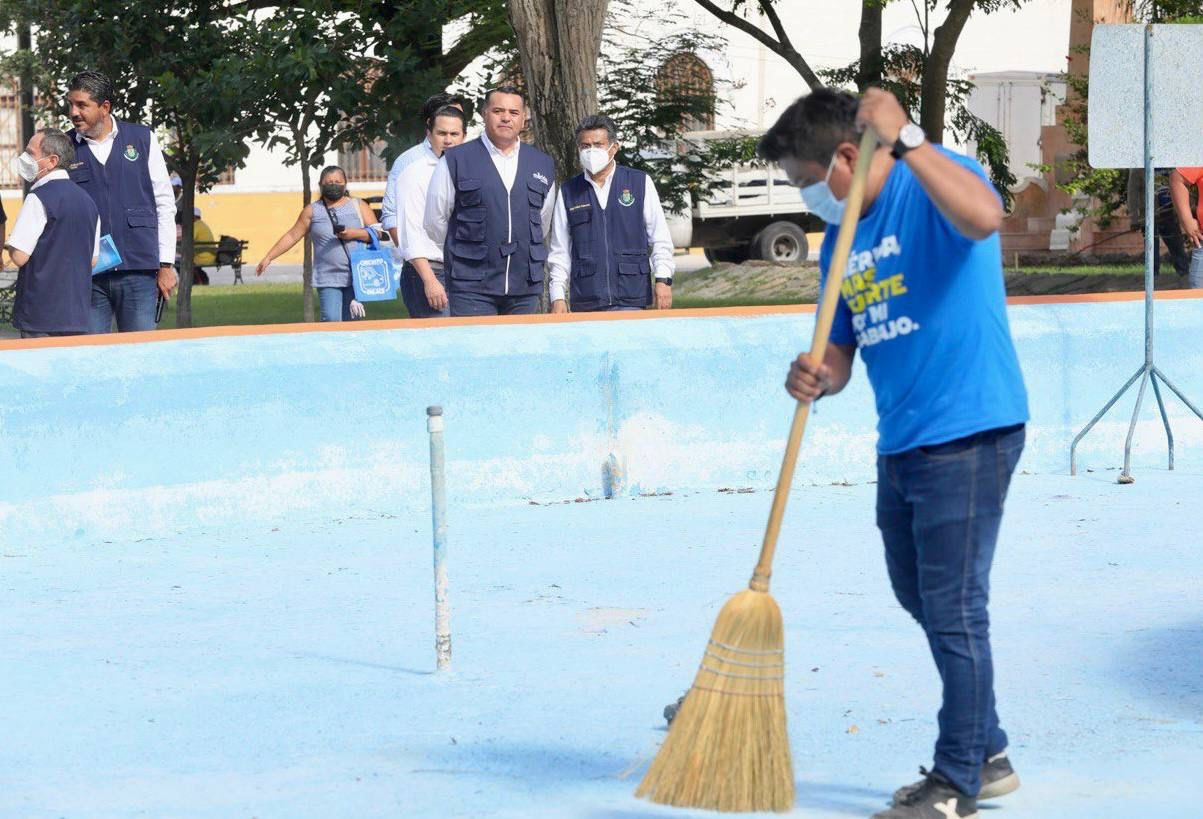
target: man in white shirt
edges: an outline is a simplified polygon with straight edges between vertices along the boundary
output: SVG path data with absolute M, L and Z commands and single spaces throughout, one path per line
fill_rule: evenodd
M 425 318 L 449 315 L 443 260 L 443 248 L 431 242 L 423 227 L 426 199 L 431 177 L 444 151 L 462 143 L 466 132 L 466 117 L 461 109 L 446 105 L 434 113 L 428 122 L 426 143 L 432 147 L 432 155 L 418 160 L 407 166 L 399 176 L 400 208 L 398 221 L 400 238 L 398 245 L 405 264 L 402 270 L 401 291 L 403 300 L 411 318 Z
M 76 160 L 67 167 L 71 179 L 92 197 L 100 213 L 102 234 L 110 236 L 122 260 L 116 268 L 93 278 L 91 333 L 110 333 L 114 318 L 119 332 L 153 330 L 158 299 L 167 299 L 179 280 L 175 270 L 175 200 L 162 150 L 152 131 L 144 126 L 117 120 L 111 113 L 114 90 L 111 80 L 96 71 L 83 71 L 70 80 L 68 98 L 69 110 L 74 129 Z
M 441 154 L 436 154 L 428 137 L 406 150 L 395 159 L 390 169 L 381 206 L 381 224 L 389 232 L 395 247 L 399 249 L 399 230 L 401 205 L 403 197 L 400 181 L 401 174 L 411 164 L 419 160 L 437 160 Z M 465 112 L 465 103 L 463 97 L 453 94 L 441 93 L 428 98 L 423 105 L 420 114 L 423 127 L 428 128 L 431 117 L 442 108 L 450 106 Z
M 74 150 L 71 139 L 59 129 L 45 128 L 35 133 L 24 152 L 14 162 L 18 175 L 32 184 L 6 245 L 13 263 L 19 268 L 12 322 L 24 338 L 87 334 L 90 325 L 91 272 L 99 252 L 100 227 L 98 211 L 91 198 L 70 180 L 64 168 L 74 160 Z
M 661 203 L 651 177 L 640 171 L 615 163 L 619 146 L 615 124 L 607 115 L 586 116 L 575 130 L 583 173 L 564 182 L 556 202 L 548 263 L 550 280 L 549 291 L 553 313 L 567 313 L 569 295 L 573 311 L 639 310 L 650 306 L 667 310 L 672 304 L 673 245 Z
M 428 193 L 423 228 L 434 243 L 443 246 L 451 316 L 474 316 L 537 313 L 542 294 L 547 254 L 546 238 L 555 201 L 555 167 L 553 159 L 533 146 L 521 143 L 519 136 L 526 122 L 525 92 L 513 86 L 501 86 L 486 93 L 483 113 L 485 133 L 445 152 L 434 172 Z

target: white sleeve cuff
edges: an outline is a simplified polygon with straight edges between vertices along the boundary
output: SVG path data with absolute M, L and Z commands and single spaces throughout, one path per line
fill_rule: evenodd
M 549 297 L 552 302 L 559 300 L 565 300 L 566 296 L 566 289 L 564 283 L 557 281 L 553 281 L 549 283 Z

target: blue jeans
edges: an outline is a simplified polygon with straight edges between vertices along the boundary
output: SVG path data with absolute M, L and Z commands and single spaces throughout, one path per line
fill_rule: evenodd
M 416 269 L 408 261 L 402 267 L 401 278 L 401 293 L 403 301 L 411 318 L 445 317 L 450 315 L 449 306 L 440 311 L 432 309 L 426 297 L 424 285 Z M 445 288 L 447 284 L 445 272 L 442 267 L 436 264 L 431 264 L 432 270 Z
M 500 315 L 535 314 L 539 312 L 539 294 L 520 296 L 498 296 L 458 291 L 449 293 L 449 307 L 451 316 L 477 316 Z
M 354 298 L 354 288 L 349 285 L 344 287 L 317 287 L 319 302 L 320 321 L 325 322 L 351 321 L 350 305 Z
M 898 602 L 922 626 L 943 685 L 943 704 L 938 717 L 939 728 L 934 768 L 966 795 L 976 795 L 980 789 L 980 769 L 985 760 L 1007 748 L 1007 737 L 996 713 L 988 615 L 989 577 L 1006 494 L 1025 441 L 1023 425 L 980 433 L 948 443 L 878 457 L 877 522 L 882 534 L 889 577 Z
M 1193 289 L 1203 288 L 1203 248 L 1194 248 L 1191 253 L 1190 263 L 1188 277 L 1189 287 Z
M 119 332 L 146 331 L 155 329 L 155 316 L 158 293 L 157 280 L 157 271 L 122 271 L 110 273 L 102 273 L 92 277 L 91 311 L 89 333 L 100 334 L 111 332 L 114 319 Z

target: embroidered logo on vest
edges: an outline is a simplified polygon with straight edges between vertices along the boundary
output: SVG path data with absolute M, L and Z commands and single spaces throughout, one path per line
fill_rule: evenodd
M 635 198 L 629 188 L 624 188 L 621 193 L 618 200 L 620 204 L 625 207 L 629 207 L 633 205 L 635 201 Z
M 550 185 L 550 183 L 546 176 L 539 172 L 532 173 L 532 178 L 539 180 L 545 185 Z
M 124 154 L 125 158 L 130 161 L 136 161 L 139 157 L 139 153 L 135 147 L 131 144 L 127 144 Z

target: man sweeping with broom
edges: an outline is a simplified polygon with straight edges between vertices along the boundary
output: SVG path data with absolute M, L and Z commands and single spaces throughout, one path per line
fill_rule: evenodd
M 860 348 L 874 392 L 879 419 L 877 513 L 890 581 L 898 600 L 924 630 L 944 688 L 934 763 L 921 782 L 897 790 L 892 806 L 874 819 L 963 819 L 977 816 L 976 800 L 1010 793 L 1020 784 L 1006 756 L 1007 739 L 996 712 L 987 607 L 990 571 L 1008 484 L 1022 449 L 1028 412 L 1026 394 L 1007 320 L 998 230 L 1003 214 L 1001 201 L 976 162 L 929 143 L 892 94 L 873 88 L 859 101 L 850 94 L 822 88 L 790 106 L 761 141 L 760 157 L 777 162 L 799 188 L 810 209 L 829 223 L 839 223 L 858 149 L 857 127 L 870 127 L 881 141 L 869 167 L 862 207 L 828 347 L 819 367 L 805 353 L 791 364 L 785 389 L 801 403 L 837 393 L 847 384 L 856 350 Z M 835 235 L 832 226 L 823 244 L 824 271 Z

